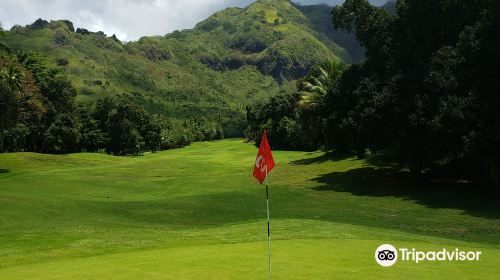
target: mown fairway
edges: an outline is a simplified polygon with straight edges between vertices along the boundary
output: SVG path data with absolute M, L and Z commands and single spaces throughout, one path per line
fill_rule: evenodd
M 257 149 L 239 140 L 226 140 L 221 142 L 196 143 L 186 148 L 135 157 L 115 157 L 102 154 L 44 155 L 30 153 L 0 154 L 0 279 L 267 279 L 265 192 L 250 175 Z M 276 151 L 274 155 L 278 165 L 270 176 L 272 246 L 274 279 L 497 279 L 500 274 L 500 213 L 498 195 L 473 184 L 421 183 L 406 183 L 405 174 L 394 175 L 385 162 L 375 158 L 364 160 L 321 153 L 289 152 Z M 423 263 L 399 262 L 391 268 L 382 268 L 374 261 L 374 249 L 383 243 L 417 248 L 423 250 L 445 248 L 482 251 L 481 260 L 476 262 L 455 262 Z

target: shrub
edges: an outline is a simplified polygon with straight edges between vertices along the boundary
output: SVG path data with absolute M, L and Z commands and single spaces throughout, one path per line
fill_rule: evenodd
M 69 62 L 67 59 L 63 58 L 59 58 L 57 59 L 56 60 L 56 64 L 59 66 L 66 66 L 70 63 Z

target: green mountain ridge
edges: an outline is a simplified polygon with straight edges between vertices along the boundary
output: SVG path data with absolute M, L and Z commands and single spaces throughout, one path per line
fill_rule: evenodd
M 397 10 L 397 1 L 395 0 L 388 0 L 385 4 L 380 7 L 386 10 L 392 14 L 396 14 Z
M 244 8 L 228 8 L 218 12 L 196 25 L 193 29 L 178 31 L 162 36 L 144 37 L 135 42 L 122 43 L 114 35 L 109 37 L 102 32 L 90 32 L 83 28 L 75 29 L 72 23 L 66 20 L 48 22 L 40 19 L 31 25 L 13 27 L 2 40 L 13 49 L 19 51 L 33 51 L 41 54 L 48 64 L 59 68 L 68 75 L 78 89 L 80 102 L 90 102 L 111 94 L 122 94 L 133 101 L 142 105 L 149 111 L 180 119 L 188 117 L 209 117 L 225 125 L 232 122 L 244 121 L 244 107 L 254 100 L 284 92 L 294 91 L 296 80 L 306 75 L 315 64 L 327 60 L 349 63 L 358 58 L 337 44 L 334 37 L 322 25 L 328 24 L 332 30 L 331 22 L 313 22 L 301 8 L 287 0 L 259 0 Z M 324 13 L 331 13 L 328 6 L 319 6 L 315 9 L 325 9 Z

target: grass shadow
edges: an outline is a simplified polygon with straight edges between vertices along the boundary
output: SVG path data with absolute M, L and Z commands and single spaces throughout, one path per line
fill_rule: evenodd
M 399 161 L 395 156 L 388 155 L 386 154 L 375 153 L 367 156 L 363 159 L 372 166 L 381 167 L 388 168 L 388 167 L 400 170 L 405 168 L 406 166 Z
M 446 208 L 459 209 L 475 216 L 490 218 L 500 218 L 500 192 L 485 183 L 481 182 L 451 179 L 439 179 L 431 174 L 424 175 L 416 181 L 410 173 L 394 168 L 384 168 L 366 167 L 351 170 L 344 172 L 334 172 L 322 175 L 312 180 L 321 184 L 313 189 L 317 191 L 325 191 L 348 192 L 354 195 L 379 197 L 388 196 L 398 197 L 410 200 L 428 207 L 435 208 Z
M 316 157 L 303 159 L 295 160 L 290 163 L 292 165 L 301 165 L 318 164 L 323 163 L 329 161 L 337 161 L 344 160 L 350 158 L 355 157 L 355 155 L 351 153 L 344 153 L 332 151 L 324 153 Z
M 3 173 L 8 173 L 11 171 L 8 169 L 4 169 L 0 168 L 0 174 Z

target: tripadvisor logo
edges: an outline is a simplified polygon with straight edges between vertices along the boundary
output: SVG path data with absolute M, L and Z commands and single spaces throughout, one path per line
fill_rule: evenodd
M 480 259 L 481 251 L 463 251 L 456 248 L 453 250 L 444 249 L 437 251 L 421 251 L 414 248 L 409 249 L 407 248 L 402 248 L 396 249 L 393 245 L 387 244 L 382 244 L 375 251 L 375 259 L 378 264 L 382 266 L 387 267 L 394 265 L 397 261 L 399 256 L 400 261 L 409 261 L 417 263 L 417 264 L 424 261 L 479 261 Z
M 395 247 L 389 244 L 383 244 L 378 247 L 375 251 L 375 258 L 378 264 L 386 267 L 391 266 L 395 264 L 398 258 L 398 253 Z

